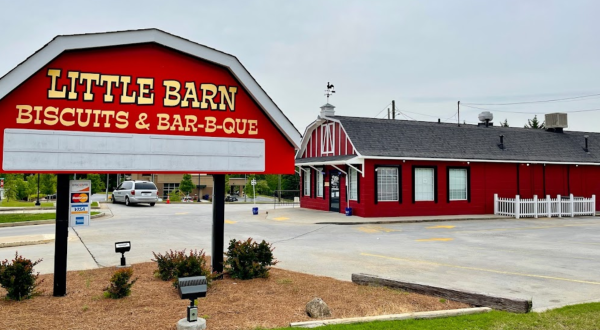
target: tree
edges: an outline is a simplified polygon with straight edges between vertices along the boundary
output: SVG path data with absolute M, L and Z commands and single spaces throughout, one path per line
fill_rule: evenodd
M 5 174 L 4 176 L 5 180 L 4 189 L 4 194 L 8 202 L 10 202 L 10 199 L 17 199 L 17 184 L 14 178 L 15 178 L 15 174 Z
M 17 196 L 16 196 L 18 200 L 27 200 L 30 194 L 29 189 L 28 183 L 24 180 L 23 175 L 20 174 L 15 177 L 15 181 L 17 188 Z
M 545 127 L 545 122 L 540 123 L 538 119 L 536 114 L 533 119 L 528 119 L 528 124 L 523 127 L 525 128 L 540 129 L 544 129 Z
M 505 121 L 501 123 L 501 127 L 509 127 L 509 125 L 507 121 L 507 119 L 505 119 Z
M 28 176 L 27 177 L 27 183 L 28 197 L 33 197 L 33 199 L 36 199 L 37 195 L 38 188 L 37 175 L 32 174 Z
M 87 179 L 91 181 L 91 186 L 92 194 L 98 193 L 100 192 L 104 192 L 106 188 L 104 181 L 101 178 L 99 174 L 87 174 Z
M 184 174 L 181 182 L 180 183 L 179 190 L 184 193 L 184 194 L 189 195 L 195 187 L 194 182 L 193 184 L 191 174 Z
M 56 193 L 57 178 L 56 175 L 52 174 L 41 174 L 40 181 L 40 192 L 45 195 L 52 195 Z

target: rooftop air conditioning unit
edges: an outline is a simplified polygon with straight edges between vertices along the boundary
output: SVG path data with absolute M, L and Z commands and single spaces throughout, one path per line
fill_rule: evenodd
M 567 128 L 568 126 L 567 113 L 551 113 L 545 115 L 545 126 L 547 129 L 562 128 Z

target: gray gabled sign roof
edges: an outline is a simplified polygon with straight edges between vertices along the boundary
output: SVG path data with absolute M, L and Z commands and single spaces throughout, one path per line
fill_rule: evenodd
M 58 36 L 24 61 L 0 79 L 0 100 L 63 52 L 70 50 L 85 49 L 147 43 L 156 43 L 167 47 L 225 67 L 233 74 L 293 146 L 298 149 L 301 138 L 300 133 L 255 80 L 238 59 L 234 56 L 157 29 L 148 29 L 144 30 L 136 30 L 100 33 Z

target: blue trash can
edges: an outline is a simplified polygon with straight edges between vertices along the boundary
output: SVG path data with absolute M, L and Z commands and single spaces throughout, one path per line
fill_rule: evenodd
M 352 208 L 348 207 L 347 208 L 346 206 L 345 211 L 346 216 L 352 216 Z
M 253 215 L 258 215 L 258 207 L 253 207 L 252 210 Z

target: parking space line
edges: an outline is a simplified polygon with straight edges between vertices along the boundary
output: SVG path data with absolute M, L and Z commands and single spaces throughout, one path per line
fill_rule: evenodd
M 473 267 L 455 265 L 435 262 L 423 260 L 404 258 L 400 258 L 366 253 L 361 253 L 361 255 L 375 257 L 385 259 L 419 263 L 461 269 L 477 271 L 500 274 L 526 277 L 535 278 L 547 279 L 551 280 L 571 282 L 576 283 L 596 285 L 600 285 L 600 282 L 587 281 L 556 277 L 541 275 L 520 273 L 503 271 Z
M 600 223 L 594 224 L 584 223 L 586 224 L 576 224 L 554 225 L 543 226 L 521 227 L 498 228 L 484 229 L 475 229 L 471 230 L 453 231 L 453 233 L 462 233 L 474 232 L 497 231 L 513 231 L 524 230 L 547 229 L 559 228 L 570 227 L 576 227 L 595 226 L 600 225 Z
M 383 233 L 398 232 L 402 230 L 400 230 L 388 228 L 381 226 L 377 226 L 369 225 L 371 226 L 359 227 L 357 228 L 359 231 L 367 233 L 380 233 L 385 232 Z
M 438 241 L 450 241 L 455 240 L 452 238 L 431 238 L 427 239 L 418 239 L 414 241 L 421 242 Z
M 237 221 L 227 220 L 225 220 L 225 223 L 228 224 L 233 224 L 237 223 Z
M 175 213 L 175 215 L 186 215 L 190 213 L 188 212 L 184 212 L 180 213 Z
M 285 221 L 290 219 L 291 218 L 283 217 L 276 217 L 278 218 L 273 218 L 273 220 L 278 221 Z
M 452 225 L 437 225 L 439 226 L 434 226 L 426 227 L 426 229 L 451 229 L 456 227 Z

